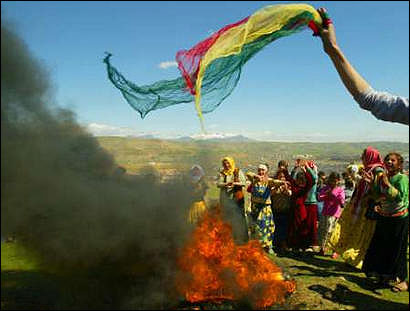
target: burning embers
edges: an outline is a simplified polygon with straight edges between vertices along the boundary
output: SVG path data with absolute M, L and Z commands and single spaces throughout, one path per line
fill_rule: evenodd
M 287 295 L 295 290 L 294 282 L 285 280 L 279 267 L 274 264 L 263 250 L 258 241 L 253 240 L 244 245 L 235 245 L 232 236 L 232 230 L 230 225 L 222 221 L 219 209 L 206 214 L 193 232 L 191 238 L 185 246 L 178 260 L 178 265 L 181 271 L 177 279 L 177 288 L 180 294 L 184 295 L 185 299 L 192 303 L 209 301 L 216 302 L 226 300 L 236 300 L 248 299 L 255 308 L 261 308 L 284 302 Z

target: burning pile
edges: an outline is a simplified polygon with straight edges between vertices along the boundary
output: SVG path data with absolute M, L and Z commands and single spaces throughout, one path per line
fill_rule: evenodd
M 198 224 L 191 238 L 182 250 L 178 263 L 181 272 L 177 279 L 177 290 L 184 296 L 186 300 L 192 303 L 196 302 L 249 299 L 255 308 L 261 308 L 284 302 L 287 294 L 292 293 L 295 289 L 294 282 L 285 280 L 279 267 L 272 262 L 256 240 L 251 241 L 244 245 L 235 245 L 232 236 L 232 229 L 230 225 L 223 222 L 219 208 L 214 211 L 208 212 Z

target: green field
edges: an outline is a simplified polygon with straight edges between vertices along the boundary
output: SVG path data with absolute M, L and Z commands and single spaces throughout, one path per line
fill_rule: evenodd
M 15 243 L 1 243 L 1 309 L 8 310 L 20 310 L 97 309 L 144 309 L 141 305 L 135 304 L 122 307 L 120 298 L 128 290 L 127 286 L 131 286 L 132 281 L 123 276 L 117 276 L 112 278 L 109 285 L 95 273 L 81 274 L 77 272 L 70 274 L 59 274 L 51 272 L 30 257 L 16 241 Z M 367 282 L 363 273 L 346 265 L 342 261 L 314 255 L 302 255 L 294 256 L 284 257 L 271 257 L 290 277 L 296 280 L 297 288 L 284 305 L 274 306 L 268 309 L 277 310 L 408 310 L 409 292 L 394 293 L 387 289 L 374 289 Z M 235 309 L 237 305 L 225 302 L 217 305 L 209 303 L 200 305 L 203 309 Z M 198 305 L 172 306 L 175 309 L 198 309 Z M 164 309 L 170 308 L 168 304 Z
M 54 271 L 40 262 L 18 242 L 1 243 L 1 309 L 10 310 L 20 310 L 115 309 L 144 309 L 143 298 L 150 297 L 148 293 L 131 291 L 139 281 L 138 276 L 119 273 L 117 268 L 112 266 L 102 267 L 92 271 Z M 104 137 L 98 139 L 102 146 L 112 154 L 117 164 L 126 168 L 129 174 L 137 174 L 146 166 L 155 167 L 160 173 L 172 175 L 180 170 L 186 170 L 192 165 L 198 163 L 204 167 L 211 186 L 207 195 L 209 202 L 218 198 L 218 191 L 211 181 L 218 171 L 221 157 L 228 155 L 236 159 L 239 166 L 245 169 L 252 169 L 260 162 L 266 162 L 274 166 L 281 159 L 292 161 L 298 155 L 305 155 L 316 160 L 320 168 L 326 171 L 335 170 L 341 171 L 351 161 L 359 161 L 362 150 L 369 144 L 359 143 L 312 144 L 308 143 L 264 143 L 258 142 L 224 143 L 200 141 L 186 142 Z M 288 275 L 296 281 L 297 289 L 288 299 L 284 305 L 268 308 L 275 310 L 407 310 L 409 303 L 409 292 L 394 293 L 387 289 L 379 289 L 372 287 L 361 272 L 346 265 L 341 261 L 308 253 L 300 255 L 289 254 L 283 257 L 275 256 L 271 257 L 283 270 Z M 211 303 L 199 305 L 171 305 L 164 303 L 161 309 L 241 309 L 240 304 L 229 302 L 216 305 Z M 383 154 L 393 150 L 407 155 L 409 144 L 380 142 L 371 144 Z M 140 273 L 147 273 L 145 267 L 140 267 Z M 128 304 L 123 304 L 126 295 Z

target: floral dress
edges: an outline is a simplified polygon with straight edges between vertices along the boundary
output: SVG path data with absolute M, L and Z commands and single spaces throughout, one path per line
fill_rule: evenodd
M 258 239 L 264 249 L 270 253 L 273 253 L 273 239 L 275 228 L 275 224 L 271 207 L 271 189 L 276 183 L 276 181 L 270 178 L 265 181 L 260 181 L 254 178 L 255 174 L 248 173 L 247 176 L 251 181 L 252 185 L 251 200 L 251 211 L 249 216 L 250 230 L 250 235 L 252 239 Z

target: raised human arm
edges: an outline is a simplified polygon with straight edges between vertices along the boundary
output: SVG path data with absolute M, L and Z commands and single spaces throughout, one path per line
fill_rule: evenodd
M 375 91 L 350 63 L 337 43 L 334 25 L 332 22 L 326 22 L 324 27 L 320 29 L 320 36 L 322 40 L 324 49 L 329 56 L 335 67 L 343 83 L 349 92 L 362 109 L 370 111 L 377 119 L 409 125 L 409 102 L 408 98 L 394 95 L 384 92 Z M 321 15 L 324 21 L 330 21 L 326 11 L 323 7 L 317 10 Z
M 329 23 L 326 27 L 322 27 L 320 30 L 320 36 L 322 40 L 324 51 L 328 54 L 334 65 L 343 83 L 350 93 L 354 98 L 367 91 L 370 87 L 366 80 L 362 77 L 350 63 L 342 51 L 337 43 L 335 29 L 333 23 Z M 318 11 L 321 15 L 324 20 L 329 19 L 327 13 L 326 9 L 322 8 L 318 9 Z

